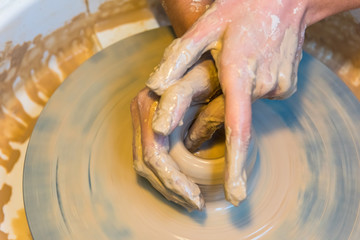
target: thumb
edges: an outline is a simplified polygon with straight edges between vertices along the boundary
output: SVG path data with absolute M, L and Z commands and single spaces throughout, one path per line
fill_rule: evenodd
M 183 77 L 186 72 L 195 64 L 206 51 L 214 47 L 215 44 L 221 35 L 225 27 L 221 21 L 212 21 L 208 20 L 216 17 L 216 11 L 207 11 L 181 38 L 175 39 L 165 51 L 162 61 L 152 74 L 146 83 L 146 85 L 158 95 L 162 95 L 166 89 L 167 89 Z

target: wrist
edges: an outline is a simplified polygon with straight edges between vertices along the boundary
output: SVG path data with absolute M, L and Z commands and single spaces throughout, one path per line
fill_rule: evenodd
M 163 0 L 162 4 L 174 29 L 175 32 L 178 37 L 184 34 L 193 24 L 206 10 L 211 4 L 212 4 L 213 0 L 199 0 L 195 1 L 191 0 Z
M 360 0 L 307 0 L 305 19 L 307 25 L 310 25 L 315 23 L 325 18 L 338 13 L 360 7 Z

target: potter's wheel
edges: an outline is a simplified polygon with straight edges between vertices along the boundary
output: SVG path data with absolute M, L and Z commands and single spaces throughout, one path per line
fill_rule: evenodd
M 42 113 L 31 138 L 26 158 L 24 174 L 24 197 L 27 216 L 34 239 L 224 239 L 360 239 L 360 155 L 360 130 L 358 123 L 360 116 L 360 106 L 357 100 L 337 77 L 319 62 L 305 53 L 300 66 L 298 92 L 287 101 L 259 101 L 254 104 L 253 122 L 259 149 L 257 161 L 249 181 L 249 198 L 236 209 L 223 200 L 208 202 L 205 211 L 189 213 L 177 206 L 168 202 L 144 180 L 136 176 L 132 166 L 130 103 L 132 98 L 143 86 L 149 74 L 160 61 L 164 49 L 173 38 L 168 28 L 150 31 L 120 42 L 97 54 L 75 71 L 55 93 Z

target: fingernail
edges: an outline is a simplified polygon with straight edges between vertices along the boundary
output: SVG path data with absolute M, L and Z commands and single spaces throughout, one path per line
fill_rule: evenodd
M 247 196 L 246 189 L 246 184 L 247 178 L 246 173 L 244 168 L 247 155 L 248 143 L 250 141 L 243 142 L 236 136 L 231 136 L 231 129 L 226 127 L 226 156 L 227 166 L 225 172 L 225 182 L 224 186 L 226 199 L 230 202 L 235 206 L 238 206 L 240 202 L 244 200 Z
M 146 86 L 149 88 L 158 95 L 159 95 L 159 96 L 163 94 L 163 92 L 160 86 L 159 87 L 159 82 L 154 78 L 148 78 L 150 79 L 146 82 Z
M 246 180 L 242 177 L 236 181 L 229 184 L 225 185 L 225 196 L 227 200 L 235 206 L 238 206 L 240 202 L 246 199 L 247 195 L 246 190 L 247 192 L 246 185 Z
M 197 196 L 193 203 L 195 204 L 197 210 L 202 210 L 204 208 L 205 204 L 205 202 L 202 196 L 203 195 L 198 195 L 200 196 Z
M 150 75 L 148 79 L 145 84 L 148 87 L 154 92 L 158 95 L 162 95 L 163 93 L 164 92 L 162 87 L 161 84 L 162 81 L 158 80 L 162 78 L 157 77 L 159 76 L 159 66 L 155 67 L 153 72 Z
M 163 111 L 160 109 L 155 113 L 153 120 L 152 127 L 155 132 L 162 135 L 166 136 L 170 134 L 171 124 L 172 120 L 172 116 L 167 112 Z
M 197 146 L 195 146 L 195 144 L 189 136 L 189 134 L 185 139 L 185 143 L 184 141 L 185 146 L 190 152 L 194 152 L 197 148 Z

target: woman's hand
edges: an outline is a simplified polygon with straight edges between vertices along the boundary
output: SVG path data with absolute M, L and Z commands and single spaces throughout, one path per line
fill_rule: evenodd
M 210 98 L 219 88 L 219 83 L 216 70 L 211 60 L 203 60 L 186 73 L 183 78 L 166 90 L 161 99 L 147 88 L 143 89 L 133 100 L 131 104 L 131 110 L 133 125 L 133 155 L 134 167 L 137 173 L 149 180 L 152 185 L 169 200 L 181 205 L 190 211 L 195 209 L 200 210 L 204 207 L 204 200 L 201 194 L 199 187 L 180 171 L 178 167 L 169 154 L 169 145 L 168 134 L 176 127 L 183 117 L 191 102 L 207 102 Z M 158 134 L 158 132 L 164 132 L 167 134 Z
M 296 91 L 297 71 L 300 59 L 305 28 L 307 23 L 305 18 L 306 6 L 303 2 L 286 0 L 278 1 L 246 0 L 219 0 L 214 3 L 183 37 L 175 40 L 166 50 L 162 61 L 157 69 L 147 82 L 147 86 L 160 96 L 185 74 L 205 52 L 210 50 L 215 60 L 224 97 L 225 111 L 226 153 L 225 190 L 227 200 L 236 205 L 246 197 L 246 175 L 244 169 L 244 165 L 250 138 L 251 122 L 251 102 L 259 98 L 286 98 Z M 159 121 L 164 125 L 171 120 L 159 117 L 156 118 L 152 127 L 159 133 L 167 135 L 170 131 L 163 131 L 157 127 Z
M 146 87 L 134 98 L 131 104 L 131 112 L 133 124 L 133 161 L 134 167 L 137 173 L 147 179 L 152 185 L 156 189 L 165 197 L 169 200 L 181 205 L 190 211 L 194 209 L 202 209 L 204 205 L 204 201 L 201 194 L 199 187 L 184 175 L 179 169 L 177 165 L 172 159 L 168 153 L 169 149 L 169 141 L 167 136 L 159 135 L 153 132 L 151 125 L 154 111 L 158 103 L 158 97 Z
M 195 149 L 204 139 L 209 138 L 225 119 L 226 135 L 226 163 L 225 186 L 226 198 L 236 206 L 246 197 L 246 175 L 243 168 L 250 137 L 251 119 L 251 103 L 258 98 L 286 98 L 296 91 L 297 71 L 301 56 L 301 50 L 306 26 L 334 13 L 360 6 L 360 0 L 333 1 L 329 0 L 300 1 L 286 0 L 217 0 L 184 36 L 174 41 L 167 49 L 162 62 L 147 83 L 148 87 L 162 97 L 157 111 L 154 115 L 155 107 L 150 111 L 142 107 L 144 101 L 158 101 L 149 90 L 143 90 L 132 103 L 132 110 L 134 121 L 134 132 L 148 132 L 135 135 L 134 165 L 137 171 L 148 179 L 165 197 L 190 209 L 201 209 L 203 202 L 200 191 L 179 172 L 175 164 L 167 154 L 167 136 L 178 123 L 192 100 L 196 99 L 195 95 L 181 95 L 183 82 L 192 82 L 190 77 L 185 77 L 188 70 L 195 67 L 198 60 L 206 51 L 211 51 L 216 63 L 224 96 L 219 96 L 201 113 L 191 129 L 185 144 L 191 149 Z M 181 35 L 208 7 L 212 0 L 203 0 L 195 2 L 191 0 L 163 0 L 164 6 L 177 34 Z M 183 187 L 171 188 L 172 178 L 162 178 L 160 172 L 168 166 L 174 166 L 174 176 L 181 176 Z M 150 152 L 143 150 L 151 147 L 156 154 L 161 148 L 163 166 L 153 167 L 144 154 Z M 202 92 L 211 93 L 216 87 L 207 91 L 203 87 Z M 175 99 L 182 99 L 186 104 L 182 105 Z M 144 92 L 151 95 L 150 99 L 144 96 Z M 149 124 L 153 120 L 152 127 L 156 133 L 151 128 Z M 175 89 L 171 95 L 167 93 Z

